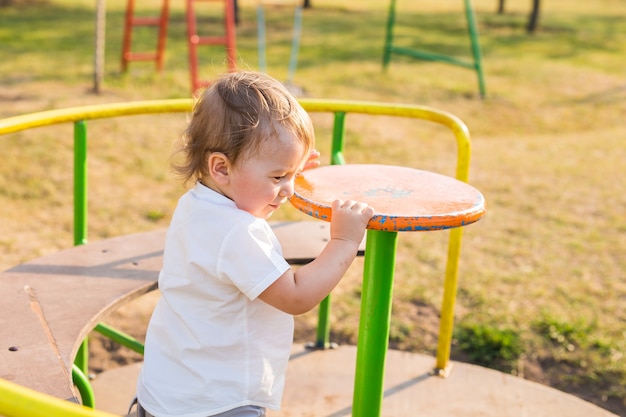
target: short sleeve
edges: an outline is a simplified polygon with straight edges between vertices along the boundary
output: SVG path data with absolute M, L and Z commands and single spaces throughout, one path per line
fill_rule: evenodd
M 288 264 L 283 257 L 280 245 L 269 225 L 262 218 L 252 223 L 235 225 L 225 238 L 219 254 L 217 269 L 220 278 L 229 281 L 251 300 L 256 298 L 290 268 Z

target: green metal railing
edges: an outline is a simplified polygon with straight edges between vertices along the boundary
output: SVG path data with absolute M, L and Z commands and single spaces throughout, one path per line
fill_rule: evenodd
M 172 99 L 95 105 L 47 111 L 0 119 L 0 135 L 45 126 L 72 122 L 74 126 L 74 245 L 87 244 L 88 228 L 88 205 L 87 120 L 146 114 L 191 112 L 193 104 L 192 99 Z M 456 179 L 468 182 L 471 148 L 469 132 L 464 123 L 452 114 L 424 106 L 369 102 L 332 100 L 301 99 L 300 103 L 307 112 L 334 113 L 330 164 L 344 164 L 344 136 L 347 113 L 402 117 L 426 120 L 449 128 L 456 141 L 457 153 Z M 463 228 L 450 229 L 450 235 L 445 276 L 436 364 L 436 372 L 444 376 L 449 363 L 458 277 L 458 268 Z M 94 406 L 93 394 L 87 378 L 87 341 L 85 340 L 78 351 L 73 369 L 74 382 L 78 388 L 85 405 Z M 313 344 L 317 349 L 330 347 L 330 295 L 320 304 L 316 340 Z M 101 322 L 94 330 L 143 355 L 143 345 L 131 337 Z

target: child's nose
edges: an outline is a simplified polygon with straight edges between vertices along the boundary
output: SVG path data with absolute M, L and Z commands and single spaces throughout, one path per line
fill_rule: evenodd
M 290 197 L 294 194 L 294 182 L 292 181 L 287 181 L 289 182 L 285 183 L 279 192 L 280 196 L 289 198 Z

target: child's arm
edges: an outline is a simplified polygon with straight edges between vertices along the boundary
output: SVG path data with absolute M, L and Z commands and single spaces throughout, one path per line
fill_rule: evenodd
M 326 297 L 341 279 L 355 258 L 369 220 L 374 214 L 374 209 L 364 203 L 337 200 L 332 204 L 331 239 L 322 252 L 314 261 L 300 268 L 295 272 L 291 269 L 286 272 L 259 296 L 263 301 L 287 313 L 295 315 L 308 312 Z

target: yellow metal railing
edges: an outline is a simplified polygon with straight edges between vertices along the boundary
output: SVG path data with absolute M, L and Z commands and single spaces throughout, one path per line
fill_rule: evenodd
M 117 417 L 115 415 L 83 406 L 64 400 L 0 379 L 0 415 L 6 417 Z

